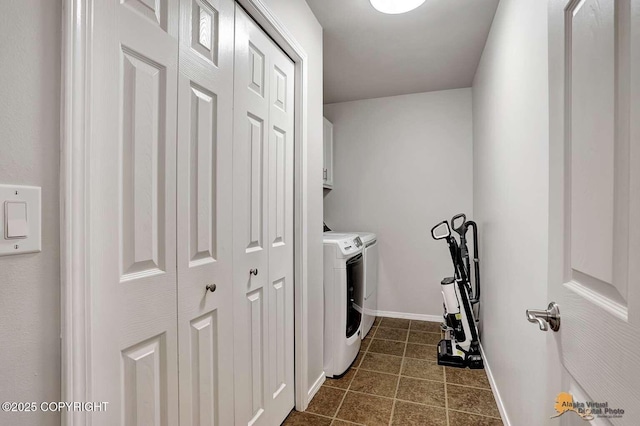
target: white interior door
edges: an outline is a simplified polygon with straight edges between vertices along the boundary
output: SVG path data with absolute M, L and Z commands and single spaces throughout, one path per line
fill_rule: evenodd
M 235 69 L 234 90 L 234 151 L 233 156 L 234 216 L 234 299 L 236 424 L 274 425 L 281 423 L 294 405 L 293 288 L 293 95 L 294 65 L 240 7 L 236 7 Z
M 93 22 L 91 109 L 91 133 L 88 145 L 90 169 L 89 193 L 90 205 L 90 306 L 88 312 L 91 323 L 89 374 L 93 400 L 110 402 L 107 411 L 92 415 L 92 425 L 178 425 L 178 382 L 176 292 L 176 93 L 178 54 L 178 10 L 176 0 L 94 1 Z
M 177 150 L 178 172 L 177 209 L 178 329 L 179 343 L 180 421 L 182 425 L 232 425 L 234 420 L 233 400 L 233 323 L 232 300 L 232 167 L 233 73 L 234 0 L 180 0 L 180 43 L 178 89 L 178 133 Z
M 620 408 L 626 410 L 622 418 L 596 418 L 593 424 L 635 425 L 640 417 L 640 230 L 640 0 L 564 0 L 550 3 L 550 88 L 551 109 L 550 182 L 550 297 L 560 305 L 561 331 L 550 334 L 563 380 L 556 392 L 571 392 L 575 401 L 608 402 L 611 409 Z M 571 412 L 560 417 L 565 424 L 586 424 Z

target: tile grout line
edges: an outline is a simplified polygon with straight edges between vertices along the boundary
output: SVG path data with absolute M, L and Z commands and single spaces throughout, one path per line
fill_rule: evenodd
M 429 331 L 414 329 L 414 331 L 425 333 L 438 334 L 440 334 L 440 331 Z M 408 328 L 383 325 L 384 328 L 393 328 L 403 330 L 408 330 L 410 326 Z M 406 321 L 413 321 L 431 323 L 437 324 L 439 325 L 440 324 L 432 321 L 408 320 Z M 397 318 L 400 319 L 402 318 Z
M 443 366 L 444 383 L 445 403 L 445 404 L 446 426 L 450 426 L 449 410 L 448 403 L 448 385 L 446 371 L 447 370 L 445 366 Z M 440 335 L 441 339 L 445 338 L 444 332 L 442 329 L 442 325 L 441 323 L 441 328 Z
M 492 393 L 492 388 L 488 388 L 477 386 L 468 385 L 456 383 L 450 383 L 452 386 L 456 386 L 474 389 L 479 390 L 487 391 L 491 391 Z
M 439 380 L 427 379 L 420 377 L 411 376 L 402 374 L 395 374 L 383 371 L 367 369 L 368 368 L 357 369 L 361 370 L 374 373 L 391 376 L 398 376 L 402 378 L 406 378 L 418 381 L 427 382 L 439 383 L 440 384 L 444 383 L 444 380 Z M 461 387 L 468 387 L 473 389 L 482 390 L 488 390 L 490 389 L 476 388 L 465 386 Z M 372 352 L 372 354 L 381 355 L 377 353 Z M 336 388 L 330 385 L 326 385 L 329 387 Z M 414 360 L 413 358 L 409 358 L 410 360 Z M 339 387 L 335 389 L 340 389 Z M 452 385 L 459 386 L 454 384 Z M 401 366 L 402 368 L 402 361 Z M 379 396 L 383 397 L 382 395 Z
M 501 418 L 499 417 L 458 409 L 453 409 L 450 408 L 446 411 L 451 411 L 463 413 L 475 416 L 480 417 L 491 419 L 496 419 L 501 420 Z M 310 415 L 325 418 L 331 420 L 336 420 L 356 425 L 362 425 L 362 424 L 338 418 L 334 416 L 329 416 L 324 414 L 316 413 L 309 413 Z M 394 399 L 400 402 L 405 402 L 411 404 L 418 405 L 440 409 L 443 409 L 443 407 L 438 405 L 426 404 L 408 400 L 400 399 L 396 398 Z M 374 396 L 386 399 L 393 400 L 394 398 L 377 395 L 373 395 L 365 392 L 350 390 L 350 392 L 363 395 L 370 396 Z M 344 390 L 343 388 L 338 390 Z
M 400 370 L 398 376 L 395 393 L 394 394 L 392 408 L 390 417 L 389 422 L 389 426 L 393 425 L 392 424 L 395 412 L 395 408 L 397 400 L 397 396 L 401 379 L 402 369 L 404 365 L 405 358 L 409 337 L 411 326 L 411 320 L 409 320 L 409 327 L 407 330 L 407 334 L 405 339 L 404 346 L 403 355 L 401 359 Z
M 341 400 L 341 401 L 336 410 L 333 417 L 332 422 L 336 420 L 342 420 L 337 418 L 337 416 L 350 389 L 354 379 L 356 374 L 357 376 L 357 371 L 354 374 L 354 376 L 349 383 Z M 365 349 L 362 354 L 362 359 L 360 359 L 360 363 L 353 370 L 358 370 L 360 365 L 364 359 L 365 356 L 368 352 L 369 347 L 373 338 L 377 332 L 379 326 L 376 326 L 371 337 L 371 340 Z M 365 339 L 361 339 L 361 345 L 363 340 Z
M 448 390 L 447 378 L 446 371 L 446 367 L 443 367 L 444 382 L 445 406 L 446 422 L 447 426 L 450 426 L 449 412 L 448 401 L 448 393 L 447 388 Z
M 341 419 L 337 419 L 331 416 L 323 415 L 325 414 L 313 413 L 308 413 L 310 416 L 315 417 L 320 417 L 324 419 L 331 420 L 331 421 L 336 420 L 346 423 L 355 425 L 360 426 L 367 426 L 360 423 L 351 422 L 351 421 Z
M 307 413 L 311 416 L 319 417 L 331 420 L 333 420 L 333 417 L 322 414 L 309 412 Z
M 437 345 L 433 345 L 411 342 L 407 342 L 407 348 L 409 344 L 430 348 L 437 351 Z M 405 357 L 407 358 L 431 362 L 437 362 L 437 360 L 433 360 L 426 358 L 406 355 Z M 402 341 L 396 340 L 387 339 L 376 337 L 376 340 L 382 340 L 390 342 L 394 342 L 403 343 Z M 379 352 L 372 352 L 374 353 L 378 353 L 399 358 L 402 358 L 402 356 L 387 353 Z
M 349 390 L 349 392 L 373 397 L 383 399 L 390 400 L 394 400 L 395 398 L 393 397 L 376 394 L 374 394 L 362 391 L 354 390 Z M 399 399 L 397 399 L 398 401 L 411 403 L 417 405 L 427 406 L 437 408 L 444 409 L 444 407 L 440 406 L 422 403 L 409 400 Z M 461 411 L 459 410 L 454 410 L 457 411 Z M 438 382 L 436 383 L 440 383 L 442 382 Z M 491 416 L 486 416 L 489 417 Z M 337 419 L 340 420 L 342 419 Z
M 457 409 L 449 409 L 448 411 L 460 412 L 461 413 L 469 414 L 474 416 L 487 418 L 492 419 L 497 419 L 502 420 L 502 418 L 501 417 L 497 417 L 484 414 L 476 413 L 478 412 L 473 412 Z
M 387 375 L 394 375 L 399 376 L 404 378 L 408 378 L 420 381 L 425 381 L 439 383 L 443 383 L 444 381 L 430 379 L 402 374 L 398 374 L 390 373 L 386 371 L 382 371 L 365 368 L 361 368 L 359 367 L 354 369 L 360 370 Z M 466 388 L 473 389 L 481 391 L 493 391 L 489 388 L 487 388 L 476 386 L 466 385 L 457 383 L 447 382 L 449 385 L 453 386 Z M 405 359 L 428 362 L 436 365 L 436 361 L 432 361 L 421 359 L 408 357 Z M 345 388 L 336 387 L 331 384 L 325 384 L 324 386 L 330 387 L 336 389 L 344 390 Z M 386 354 L 375 352 L 370 352 L 366 352 L 377 355 L 394 356 Z M 395 356 L 397 358 L 401 358 L 396 356 Z
M 354 390 L 350 389 L 349 392 L 366 396 L 389 400 L 394 400 L 411 404 L 440 409 L 446 409 L 445 407 L 437 405 L 429 404 L 408 400 L 381 395 L 373 394 L 367 392 Z M 452 411 L 459 412 L 476 416 L 489 418 L 494 419 L 500 419 L 500 417 L 493 416 L 476 412 L 468 411 L 460 409 L 454 409 L 450 408 L 447 410 Z M 330 416 L 314 413 L 309 413 L 315 415 L 327 418 L 334 418 Z M 435 381 L 431 382 L 438 383 L 445 385 L 443 382 Z M 339 418 L 335 418 L 335 420 L 345 421 L 350 422 Z M 413 377 L 405 376 L 401 376 L 407 378 L 414 379 Z M 338 390 L 344 390 L 346 389 L 332 388 Z

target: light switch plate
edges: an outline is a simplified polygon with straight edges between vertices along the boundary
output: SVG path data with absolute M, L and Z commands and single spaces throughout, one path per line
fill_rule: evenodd
M 8 185 L 0 185 L 0 227 L 1 231 L 0 240 L 0 256 L 39 252 L 41 251 L 41 188 L 32 186 Z M 7 231 L 6 210 L 5 206 L 7 201 L 12 202 L 24 202 L 27 206 L 27 218 L 28 236 L 25 238 L 13 239 L 7 239 Z

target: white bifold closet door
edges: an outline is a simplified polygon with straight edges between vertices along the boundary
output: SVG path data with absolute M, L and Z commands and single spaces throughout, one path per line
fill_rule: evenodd
M 293 234 L 294 64 L 240 7 L 236 6 L 233 169 L 234 249 L 235 425 L 280 425 L 294 405 L 294 315 Z
M 87 414 L 94 426 L 280 424 L 294 404 L 293 313 L 293 64 L 232 0 L 102 0 L 94 2 L 91 77 L 89 157 L 90 178 L 87 183 L 91 265 L 86 273 L 90 283 L 86 316 L 90 329 L 88 369 L 91 400 L 110 402 L 107 412 Z
M 232 425 L 234 421 L 233 366 L 232 257 L 232 164 L 234 0 L 180 0 L 180 38 L 178 92 L 177 183 L 177 240 L 179 368 L 180 424 L 187 426 Z
M 91 263 L 87 272 L 90 285 L 86 318 L 90 323 L 88 371 L 91 400 L 110 402 L 106 412 L 89 414 L 93 426 L 134 425 L 178 425 L 178 347 L 176 301 L 176 130 L 177 122 L 178 4 L 176 0 L 156 1 L 100 1 L 93 2 L 93 33 L 91 62 L 91 131 L 87 147 L 90 175 L 86 190 L 89 200 L 89 248 Z

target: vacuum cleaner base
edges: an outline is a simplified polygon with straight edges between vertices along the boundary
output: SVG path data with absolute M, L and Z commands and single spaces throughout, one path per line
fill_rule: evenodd
M 478 349 L 472 349 L 462 356 L 456 355 L 454 353 L 454 341 L 449 339 L 442 339 L 438 345 L 438 365 L 460 368 L 480 369 L 484 369 L 483 359 Z

